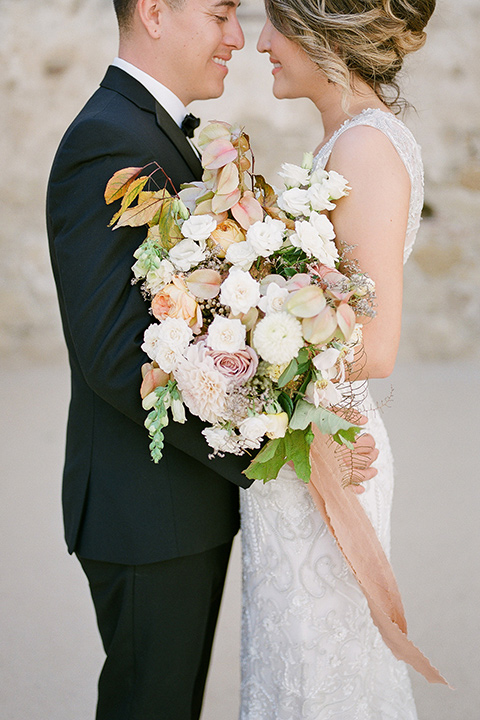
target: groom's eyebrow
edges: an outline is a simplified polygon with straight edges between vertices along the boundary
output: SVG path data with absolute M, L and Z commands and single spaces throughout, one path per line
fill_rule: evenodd
M 239 1 L 238 3 L 233 1 L 234 0 L 220 0 L 219 2 L 215 3 L 214 7 L 223 7 L 236 8 L 240 7 L 241 3 Z

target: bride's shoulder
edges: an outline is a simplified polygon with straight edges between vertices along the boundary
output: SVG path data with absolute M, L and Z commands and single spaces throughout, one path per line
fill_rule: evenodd
M 362 177 L 371 182 L 375 177 L 379 180 L 387 177 L 392 181 L 395 177 L 402 183 L 409 184 L 409 177 L 402 159 L 399 155 L 397 147 L 383 129 L 370 124 L 358 124 L 351 125 L 338 135 L 334 143 L 326 166 L 326 170 L 335 170 L 348 178 L 354 177 Z M 396 118 L 392 115 L 393 121 Z

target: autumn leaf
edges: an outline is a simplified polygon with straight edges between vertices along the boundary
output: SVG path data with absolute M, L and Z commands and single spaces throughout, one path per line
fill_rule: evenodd
M 137 227 L 150 223 L 160 211 L 163 204 L 171 198 L 167 190 L 163 189 L 154 193 L 153 196 L 141 203 L 124 211 L 113 229 L 116 229 L 126 226 Z
M 136 198 L 140 196 L 145 185 L 149 179 L 148 176 L 144 176 L 135 180 L 130 183 L 124 196 L 119 210 L 115 213 L 108 226 L 114 225 Z
M 130 185 L 137 177 L 144 167 L 128 167 L 117 171 L 108 182 L 106 187 L 104 195 L 106 203 L 110 204 L 124 196 Z
M 166 250 L 170 250 L 175 245 L 183 238 L 179 227 L 176 221 L 176 216 L 173 210 L 174 198 L 166 198 L 155 218 L 155 222 L 159 229 L 159 233 L 161 238 L 161 244 Z

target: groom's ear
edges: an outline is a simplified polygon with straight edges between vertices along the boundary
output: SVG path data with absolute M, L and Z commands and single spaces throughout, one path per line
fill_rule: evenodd
M 140 20 L 145 29 L 152 39 L 157 39 L 160 37 L 162 24 L 162 18 L 163 14 L 167 8 L 164 0 L 138 0 L 136 9 Z

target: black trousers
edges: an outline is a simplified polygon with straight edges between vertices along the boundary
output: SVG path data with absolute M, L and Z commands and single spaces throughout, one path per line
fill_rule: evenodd
M 203 553 L 145 565 L 129 566 L 79 558 L 89 582 L 103 644 L 107 656 L 99 680 L 96 720 L 199 720 L 211 650 L 231 547 L 229 543 Z

